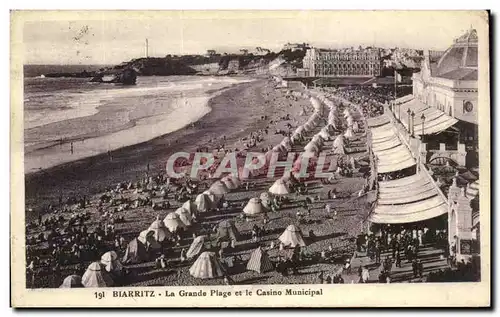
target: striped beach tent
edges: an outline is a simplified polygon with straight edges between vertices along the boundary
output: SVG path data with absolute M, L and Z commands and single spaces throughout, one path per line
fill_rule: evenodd
M 204 251 L 204 244 L 206 240 L 206 236 L 202 235 L 195 238 L 191 244 L 186 254 L 187 259 L 191 259 L 197 256 L 202 252 Z
M 189 269 L 191 276 L 202 279 L 210 279 L 222 277 L 226 274 L 226 270 L 224 266 L 221 261 L 217 258 L 215 253 L 206 251 L 201 254 Z
M 258 272 L 259 273 L 263 273 L 274 270 L 274 266 L 269 257 L 267 253 L 259 246 L 258 248 L 253 251 L 247 264 L 247 270 L 252 271 Z

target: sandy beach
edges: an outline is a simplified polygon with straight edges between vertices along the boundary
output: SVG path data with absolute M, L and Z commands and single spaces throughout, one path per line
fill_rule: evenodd
M 145 174 L 149 165 L 151 175 L 164 169 L 169 156 L 176 151 L 194 152 L 200 146 L 208 145 L 210 140 L 218 138 L 225 134 L 227 146 L 238 147 L 238 139 L 255 131 L 267 127 L 272 119 L 288 114 L 292 115 L 298 115 L 303 106 L 308 106 L 308 101 L 299 99 L 296 103 L 286 99 L 282 93 L 266 85 L 266 80 L 259 80 L 254 82 L 241 84 L 224 90 L 209 101 L 209 107 L 213 110 L 204 116 L 193 126 L 188 126 L 182 129 L 142 143 L 122 148 L 111 152 L 111 160 L 106 153 L 64 164 L 25 176 L 26 206 L 30 208 L 57 202 L 59 196 L 66 197 L 73 195 L 80 196 L 96 193 L 119 182 L 137 179 Z M 277 136 L 266 141 L 270 144 L 279 142 L 281 136 Z M 262 115 L 269 115 L 268 120 L 262 120 Z

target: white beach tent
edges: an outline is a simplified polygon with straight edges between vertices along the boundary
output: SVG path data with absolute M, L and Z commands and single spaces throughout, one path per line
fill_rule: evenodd
M 150 231 L 154 231 L 153 236 L 155 241 L 160 242 L 164 241 L 166 238 L 170 236 L 166 227 L 164 223 L 160 220 L 159 221 L 159 216 L 157 216 L 156 220 L 152 223 L 148 229 Z
M 286 195 L 290 193 L 287 185 L 285 181 L 281 178 L 277 180 L 276 180 L 272 186 L 270 187 L 268 191 L 272 194 L 277 195 Z
M 190 200 L 187 200 L 187 201 L 183 203 L 182 208 L 186 210 L 190 213 L 191 216 L 197 212 L 196 205 L 195 203 Z
M 179 207 L 175 212 L 179 217 L 180 221 L 184 224 L 184 226 L 188 227 L 192 225 L 192 216 L 190 212 L 182 207 Z M 169 227 L 166 224 L 167 228 Z
M 209 196 L 209 195 L 203 193 L 201 194 L 200 194 L 196 197 L 195 202 L 196 208 L 198 212 L 202 213 L 206 212 L 210 210 L 212 205 L 212 201 Z
M 260 214 L 263 212 L 263 207 L 260 199 L 255 197 L 249 200 L 247 204 L 243 209 L 244 214 L 249 215 L 247 216 L 252 216 Z
M 224 266 L 218 258 L 214 252 L 208 252 L 206 251 L 200 254 L 200 255 L 190 268 L 189 271 L 191 275 L 196 278 L 205 279 L 210 279 L 222 277 L 226 274 L 226 270 Z
M 180 217 L 177 213 L 173 212 L 170 212 L 165 218 L 163 222 L 165 227 L 171 232 L 175 232 L 176 231 L 180 228 L 186 228 L 185 224 L 181 221 Z
M 333 142 L 333 153 L 336 154 L 345 154 L 345 141 L 343 135 L 338 135 Z
M 350 138 L 354 137 L 354 135 L 353 131 L 351 127 L 349 127 L 344 134 L 345 137 Z
M 83 288 L 82 279 L 80 276 L 76 275 L 68 275 L 63 281 L 59 288 Z
M 118 257 L 117 253 L 114 251 L 108 251 L 101 256 L 101 262 L 104 266 L 106 270 L 107 271 L 111 273 L 120 273 L 123 268 L 123 266 Z
M 302 232 L 301 231 L 297 226 L 293 225 L 289 225 L 279 238 L 279 239 L 284 246 L 287 246 L 294 247 L 298 245 L 301 246 L 306 246 L 306 244 L 302 236 Z
M 88 288 L 109 287 L 113 286 L 114 283 L 109 273 L 107 272 L 102 264 L 98 262 L 92 262 L 88 267 L 82 277 L 82 283 L 84 287 Z

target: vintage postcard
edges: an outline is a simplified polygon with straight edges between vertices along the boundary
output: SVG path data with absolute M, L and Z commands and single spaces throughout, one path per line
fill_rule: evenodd
M 297 307 L 490 307 L 490 167 L 489 13 L 485 11 L 11 11 L 11 305 L 15 307 Z

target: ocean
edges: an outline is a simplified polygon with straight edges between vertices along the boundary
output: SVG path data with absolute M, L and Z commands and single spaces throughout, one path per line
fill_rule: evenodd
M 112 84 L 91 83 L 88 78 L 54 78 L 24 77 L 24 133 L 25 173 L 30 173 L 68 162 L 112 151 L 119 148 L 147 141 L 182 128 L 200 119 L 211 110 L 208 104 L 209 99 L 218 91 L 229 86 L 250 80 L 250 79 L 227 77 L 177 76 L 153 77 L 138 77 L 137 86 L 124 86 Z

